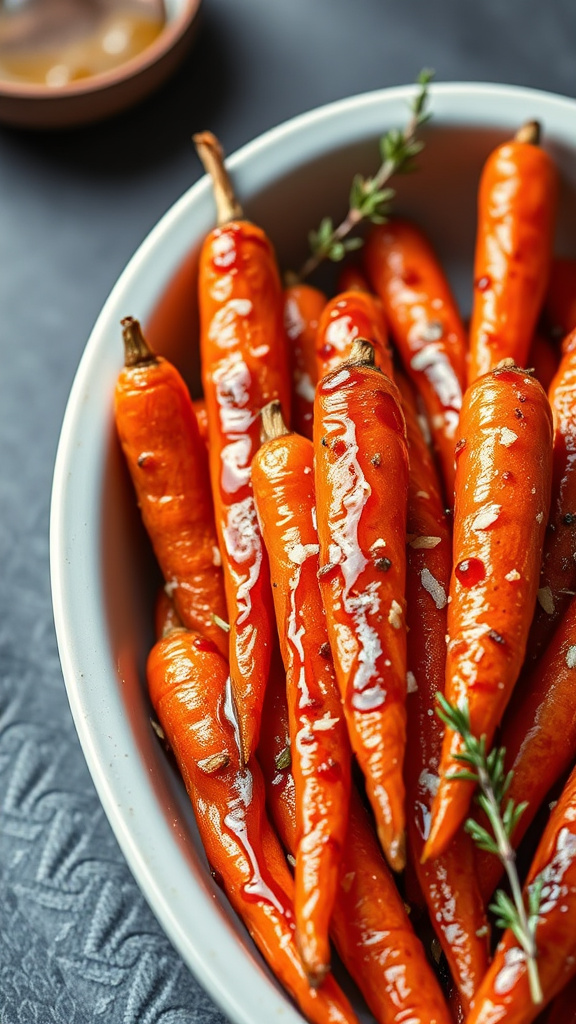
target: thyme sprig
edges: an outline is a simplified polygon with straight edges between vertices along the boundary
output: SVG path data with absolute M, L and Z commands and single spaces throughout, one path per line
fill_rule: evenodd
M 512 930 L 526 957 L 527 971 L 532 1001 L 537 1005 L 544 1001 L 538 972 L 535 934 L 538 921 L 542 885 L 540 881 L 529 888 L 527 908 L 524 900 L 516 866 L 515 852 L 511 843 L 511 836 L 526 806 L 526 802 L 516 804 L 512 799 L 506 797 L 512 778 L 512 772 L 506 773 L 504 767 L 505 749 L 497 746 L 488 753 L 485 735 L 478 738 L 472 734 L 467 702 L 453 705 L 441 694 L 437 694 L 437 714 L 449 729 L 459 734 L 463 741 L 463 750 L 454 758 L 464 766 L 461 770 L 452 773 L 446 778 L 473 782 L 478 785 L 477 801 L 489 821 L 491 832 L 470 817 L 464 827 L 479 848 L 497 856 L 504 867 L 510 885 L 511 897 L 501 890 L 496 891 L 490 910 L 495 914 L 497 927 Z
M 434 73 L 431 69 L 422 69 L 417 78 L 418 91 L 410 106 L 410 117 L 404 129 L 392 128 L 380 140 L 381 165 L 374 176 L 366 178 L 359 174 L 354 177 L 350 190 L 348 214 L 339 225 L 335 226 L 331 217 L 323 218 L 318 228 L 309 232 L 310 255 L 301 268 L 297 276 L 301 280 L 307 277 L 326 259 L 336 262 L 341 261 L 348 252 L 358 249 L 363 245 L 363 239 L 357 236 L 347 237 L 364 220 L 380 225 L 387 220 L 391 201 L 396 191 L 387 184 L 395 174 L 411 172 L 414 168 L 416 157 L 424 147 L 424 142 L 417 137 L 418 129 L 430 119 L 431 115 L 427 109 L 429 89 Z

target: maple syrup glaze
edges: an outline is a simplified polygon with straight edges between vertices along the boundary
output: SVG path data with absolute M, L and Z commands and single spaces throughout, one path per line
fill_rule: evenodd
M 7 81 L 43 85 L 59 90 L 71 83 L 86 79 L 111 71 L 143 52 L 159 36 L 165 25 L 165 19 L 156 12 L 141 13 L 128 3 L 120 4 L 116 11 L 105 6 L 76 13 L 72 9 L 64 23 L 56 3 L 54 18 L 50 19 L 49 11 L 53 4 L 24 5 L 24 11 L 0 12 L 0 77 Z

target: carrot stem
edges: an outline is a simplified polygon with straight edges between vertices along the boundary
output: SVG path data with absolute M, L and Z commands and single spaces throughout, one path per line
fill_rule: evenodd
M 125 317 L 121 322 L 124 346 L 124 356 L 125 366 L 129 367 L 148 362 L 155 362 L 157 357 L 148 345 L 143 335 L 139 321 L 132 317 Z
M 353 343 L 351 348 L 350 357 L 347 361 L 348 364 L 375 366 L 375 352 L 374 347 L 369 340 L 362 338 L 357 338 Z
M 514 137 L 515 142 L 525 143 L 533 145 L 539 145 L 541 136 L 541 126 L 539 122 L 535 120 L 532 120 L 527 122 L 519 128 Z
M 193 139 L 199 157 L 206 171 L 212 179 L 214 197 L 216 205 L 218 225 L 221 226 L 232 220 L 242 218 L 243 212 L 237 199 L 229 176 L 224 164 L 224 153 L 219 141 L 213 133 L 207 131 L 194 134 Z
M 281 402 L 274 400 L 262 408 L 261 413 L 261 438 L 263 443 L 272 440 L 290 433 L 283 418 Z

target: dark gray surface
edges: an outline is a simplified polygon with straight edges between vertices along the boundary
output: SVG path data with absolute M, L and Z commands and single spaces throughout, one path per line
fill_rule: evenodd
M 223 1019 L 181 963 L 140 895 L 107 824 L 90 780 L 69 714 L 55 643 L 49 587 L 48 524 L 51 477 L 60 425 L 73 375 L 94 320 L 118 274 L 149 229 L 201 172 L 189 141 L 192 131 L 212 127 L 230 152 L 266 128 L 323 102 L 381 86 L 411 82 L 421 66 L 435 67 L 438 80 L 476 80 L 518 83 L 576 95 L 573 48 L 576 31 L 576 7 L 568 3 L 407 0 L 205 0 L 201 30 L 190 59 L 167 87 L 133 112 L 106 124 L 70 133 L 39 135 L 0 128 L 0 432 L 2 460 L 0 479 L 0 1024 L 86 1024 L 182 1024 Z

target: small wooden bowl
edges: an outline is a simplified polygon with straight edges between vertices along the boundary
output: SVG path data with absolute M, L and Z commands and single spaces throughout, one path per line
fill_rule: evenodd
M 139 54 L 111 70 L 55 88 L 46 85 L 0 80 L 0 121 L 17 126 L 36 129 L 45 129 L 73 127 L 104 119 L 131 106 L 152 92 L 173 73 L 187 52 L 196 31 L 196 17 L 201 0 L 173 0 L 172 4 L 166 4 L 166 25 L 155 40 Z

